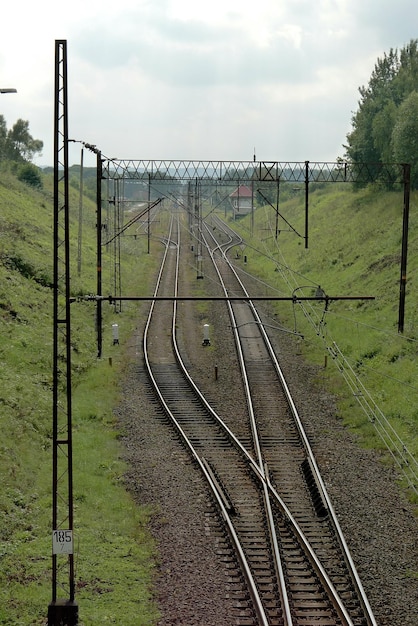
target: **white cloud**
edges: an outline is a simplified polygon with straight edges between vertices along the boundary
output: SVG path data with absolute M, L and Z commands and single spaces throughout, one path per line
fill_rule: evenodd
M 18 87 L 18 94 L 0 97 L 1 111 L 10 127 L 18 117 L 29 120 L 33 136 L 44 140 L 45 148 L 41 163 L 52 163 L 54 39 L 66 39 L 68 44 L 69 106 L 69 127 L 71 136 L 98 145 L 106 155 L 121 158 L 189 158 L 248 159 L 255 145 L 260 159 L 306 160 L 332 160 L 341 153 L 358 99 L 358 87 L 368 82 L 376 60 L 392 47 L 402 47 L 416 36 L 418 6 L 414 0 L 400 0 L 395 4 L 386 0 L 283 0 L 257 0 L 213 0 L 209 3 L 192 0 L 121 0 L 116 4 L 108 0 L 75 0 L 65 9 L 50 0 L 24 1 L 7 7 L 8 27 L 3 29 L 0 44 L 0 85 Z

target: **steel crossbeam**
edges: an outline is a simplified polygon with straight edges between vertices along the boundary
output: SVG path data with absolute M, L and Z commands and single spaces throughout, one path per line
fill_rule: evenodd
M 129 160 L 107 159 L 104 164 L 103 173 L 104 178 L 114 179 L 122 178 L 126 180 L 174 180 L 183 181 L 198 179 L 202 181 L 242 181 L 285 182 L 302 183 L 307 180 L 311 183 L 316 182 L 345 182 L 363 184 L 380 181 L 390 184 L 403 183 L 403 165 L 398 163 L 353 163 L 341 161 L 333 162 L 309 162 L 248 161 L 162 160 Z

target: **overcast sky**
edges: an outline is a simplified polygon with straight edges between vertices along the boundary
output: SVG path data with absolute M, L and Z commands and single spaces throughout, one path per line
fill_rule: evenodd
M 69 137 L 97 145 L 108 158 L 129 159 L 253 160 L 254 151 L 260 161 L 333 161 L 344 154 L 343 148 L 359 98 L 358 87 L 367 84 L 377 59 L 392 48 L 401 48 L 418 36 L 418 0 L 149 0 L 73 0 L 66 4 L 50 0 L 14 0 L 3 6 L 0 40 L 0 87 L 16 87 L 18 94 L 0 95 L 0 113 L 4 115 L 9 129 L 19 117 L 29 121 L 31 135 L 44 142 L 43 156 L 34 161 L 40 165 L 53 164 L 54 40 L 67 39 L 69 94 Z M 80 148 L 73 146 L 70 153 L 70 163 L 79 162 Z

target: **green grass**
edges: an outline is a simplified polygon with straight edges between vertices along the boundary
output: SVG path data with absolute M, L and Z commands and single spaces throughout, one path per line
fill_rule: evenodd
M 52 178 L 45 176 L 43 190 L 32 190 L 19 181 L 4 167 L 0 175 L 0 410 L 1 439 L 0 470 L 3 485 L 0 494 L 0 624 L 14 625 L 45 624 L 48 606 L 51 599 L 52 423 Z M 134 625 L 156 624 L 158 611 L 153 600 L 152 586 L 156 549 L 147 529 L 151 511 L 134 503 L 126 491 L 123 480 L 124 470 L 113 409 L 118 404 L 120 379 L 125 366 L 125 349 L 136 325 L 137 305 L 125 302 L 121 313 L 116 314 L 113 306 L 103 303 L 103 359 L 96 360 L 95 303 L 79 301 L 71 304 L 73 409 L 74 520 L 76 584 L 81 626 L 110 623 Z M 86 199 L 83 223 L 83 251 L 81 276 L 77 272 L 78 194 L 71 189 L 70 213 L 72 293 L 94 294 L 96 261 L 95 206 Z M 155 271 L 158 254 L 146 255 L 146 240 L 124 237 L 121 242 L 123 287 L 126 294 L 138 295 L 147 292 Z M 105 254 L 103 261 L 104 293 L 112 293 L 111 258 Z M 120 346 L 112 346 L 111 324 L 118 321 Z M 152 239 L 152 253 L 162 246 Z
M 3 480 L 0 495 L 0 625 L 44 625 L 51 593 L 52 286 L 52 178 L 45 175 L 43 191 L 28 188 L 4 168 L 0 170 L 0 441 L 0 472 Z M 418 264 L 418 226 L 413 196 L 411 210 L 409 272 L 404 336 L 397 334 L 398 285 L 402 214 L 402 195 L 365 190 L 355 193 L 337 184 L 311 192 L 309 250 L 304 249 L 303 241 L 281 225 L 278 248 L 274 242 L 274 210 L 261 208 L 255 213 L 254 236 L 250 237 L 250 219 L 238 223 L 249 243 L 241 256 L 248 255 L 247 270 L 264 278 L 266 294 L 289 294 L 289 287 L 276 267 L 284 262 L 293 269 L 287 273 L 293 285 L 308 285 L 308 292 L 320 283 L 329 295 L 375 294 L 376 302 L 332 303 L 326 316 L 325 336 L 334 339 L 410 449 L 417 455 L 417 317 L 418 295 L 414 286 Z M 158 554 L 146 527 L 153 511 L 135 504 L 125 490 L 118 429 L 112 410 L 119 402 L 119 382 L 125 369 L 129 343 L 137 323 L 137 304 L 126 302 L 120 314 L 107 303 L 103 303 L 103 359 L 96 360 L 95 303 L 78 301 L 71 305 L 72 345 L 76 593 L 82 626 L 123 622 L 124 626 L 156 623 L 159 614 L 153 600 L 152 581 Z M 96 292 L 96 260 L 95 205 L 85 199 L 81 276 L 77 271 L 78 192 L 71 188 L 70 211 L 72 293 L 79 295 Z M 121 241 L 123 295 L 149 294 L 162 245 L 152 237 L 150 255 L 146 254 L 147 238 L 125 236 Z M 339 394 L 338 415 L 357 432 L 363 445 L 381 447 L 374 430 L 328 360 L 328 367 L 319 370 L 318 383 Z M 325 350 L 317 329 L 310 327 L 297 305 L 278 303 L 276 312 L 282 323 L 303 333 L 306 339 L 298 345 L 305 356 L 323 367 Z M 284 201 L 280 209 L 299 232 L 303 232 L 304 214 L 301 195 Z M 111 257 L 103 255 L 103 293 L 112 293 Z M 118 322 L 120 346 L 112 346 L 111 324 Z M 200 294 L 205 281 L 195 281 L 193 293 Z M 206 319 L 207 304 L 198 305 L 203 324 Z M 163 213 L 159 224 L 162 232 L 168 219 Z M 320 318 L 324 305 L 315 305 Z
M 92 625 L 103 622 L 120 623 L 121 615 L 127 624 L 153 624 L 156 617 L 156 610 L 150 596 L 155 550 L 147 529 L 147 525 L 151 512 L 145 507 L 138 508 L 124 490 L 123 476 L 126 466 L 119 460 L 120 446 L 117 436 L 117 428 L 112 416 L 111 407 L 116 405 L 118 398 L 113 369 L 118 364 L 113 361 L 112 369 L 106 361 L 90 371 L 75 393 L 75 413 L 74 440 L 75 460 L 74 485 L 75 513 L 79 523 L 75 531 L 79 542 L 77 561 L 77 598 L 82 611 L 83 623 Z M 96 390 L 96 400 L 102 389 L 106 389 L 105 397 L 101 396 L 100 401 L 92 402 L 92 390 Z

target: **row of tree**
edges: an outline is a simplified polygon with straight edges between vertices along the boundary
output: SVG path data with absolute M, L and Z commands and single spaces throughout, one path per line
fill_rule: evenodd
M 345 147 L 347 160 L 356 163 L 411 163 L 411 182 L 413 187 L 418 188 L 418 40 L 412 40 L 400 51 L 393 49 L 377 61 L 367 87 L 359 87 L 360 98 L 359 107 L 352 119 L 352 130 L 347 136 L 348 143 Z

